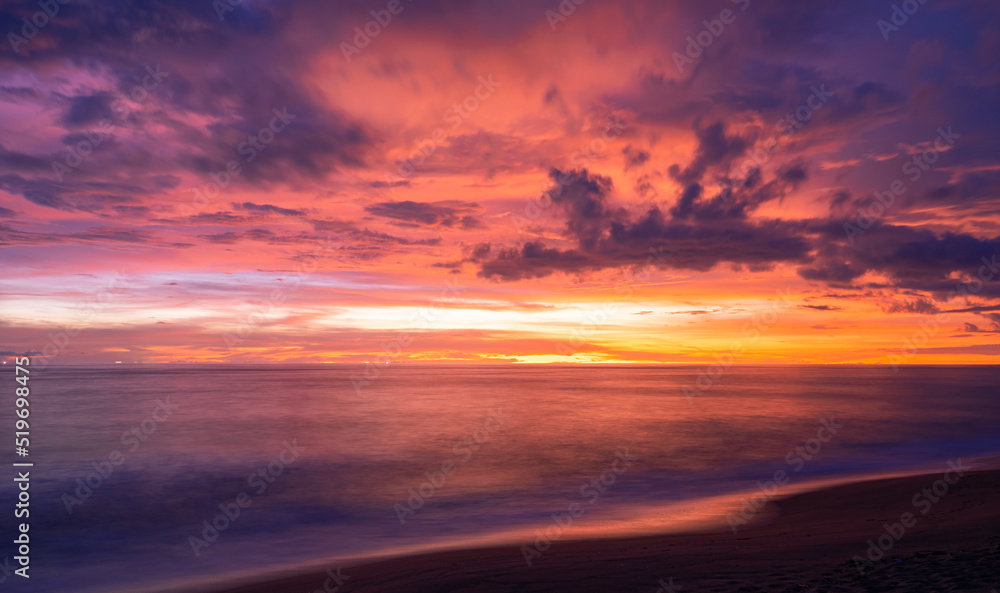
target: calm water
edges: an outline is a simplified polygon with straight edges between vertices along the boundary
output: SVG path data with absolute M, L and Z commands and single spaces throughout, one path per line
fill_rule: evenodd
M 298 563 L 334 567 L 347 558 L 475 541 L 501 542 L 530 544 L 534 527 L 551 525 L 549 517 L 576 501 L 587 509 L 563 538 L 677 527 L 680 520 L 723 511 L 699 503 L 722 495 L 741 495 L 782 468 L 793 476 L 788 490 L 821 480 L 891 472 L 943 469 L 947 460 L 1000 452 L 999 367 L 917 367 L 900 369 L 852 367 L 749 367 L 732 369 L 692 402 L 681 393 L 681 385 L 692 384 L 699 368 L 503 366 L 388 367 L 358 394 L 349 382 L 358 366 L 117 366 L 109 367 L 52 367 L 32 373 L 31 577 L 27 591 L 132 591 L 193 580 L 262 573 Z M 250 503 L 196 558 L 189 540 L 242 493 Z M 788 453 L 817 435 L 823 417 L 844 425 L 809 461 L 786 461 Z M 117 451 L 113 473 L 88 492 L 77 485 Z M 0 486 L 4 509 L 14 508 L 13 467 Z M 618 450 L 636 458 L 621 474 L 610 473 Z M 13 398 L 5 398 L 0 424 L 13 433 Z M 603 475 L 616 480 L 602 492 L 580 487 Z M 422 486 L 427 499 L 410 515 L 407 499 Z M 3 510 L 2 535 L 14 535 L 12 512 Z M 0 374 L 2 388 L 15 387 L 9 364 Z M 122 436 L 134 426 L 144 440 Z M 12 544 L 6 544 L 0 554 L 14 557 Z M 302 448 L 294 458 L 284 443 Z M 176 408 L 157 411 L 157 400 Z M 441 484 L 441 465 L 452 470 Z

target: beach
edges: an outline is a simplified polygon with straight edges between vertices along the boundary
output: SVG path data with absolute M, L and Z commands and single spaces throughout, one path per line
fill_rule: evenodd
M 932 474 L 859 482 L 771 500 L 756 520 L 733 533 L 722 517 L 716 530 L 636 538 L 556 542 L 529 567 L 518 547 L 461 550 L 390 559 L 341 569 L 340 592 L 394 593 L 436 591 L 453 593 L 660 591 L 764 592 L 977 591 L 988 593 L 1000 584 L 1000 470 Z M 214 593 L 307 593 L 337 586 L 326 573 L 289 576 L 260 583 L 214 589 Z M 870 564 L 856 560 L 870 557 L 877 557 Z M 876 550 L 880 539 L 886 550 Z

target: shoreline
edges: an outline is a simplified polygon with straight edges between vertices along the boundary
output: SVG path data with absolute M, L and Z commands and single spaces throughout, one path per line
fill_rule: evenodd
M 929 590 L 942 586 L 936 579 L 987 593 L 1000 582 L 1000 506 L 991 501 L 1000 500 L 1000 470 L 970 470 L 959 476 L 952 471 L 950 485 L 943 483 L 944 472 L 848 483 L 777 498 L 766 505 L 759 518 L 733 533 L 724 522 L 715 530 L 610 539 L 559 540 L 528 566 L 519 545 L 438 551 L 371 561 L 341 568 L 340 592 L 390 592 L 425 591 L 495 593 L 506 591 L 666 591 L 669 585 L 694 591 Z M 260 581 L 238 585 L 205 585 L 203 591 L 214 593 L 307 593 L 337 586 L 332 576 L 318 571 L 282 576 L 262 576 Z M 889 546 L 879 557 L 879 543 Z

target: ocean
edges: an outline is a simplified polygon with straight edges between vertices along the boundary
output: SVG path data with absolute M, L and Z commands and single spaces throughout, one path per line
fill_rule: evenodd
M 1000 366 L 911 366 L 899 368 L 864 366 L 740 366 L 721 372 L 708 388 L 688 398 L 682 387 L 695 385 L 701 366 L 410 365 L 396 363 L 369 370 L 367 383 L 356 381 L 365 369 L 358 365 L 168 365 L 52 366 L 31 372 L 30 454 L 26 459 L 7 453 L 12 462 L 30 461 L 30 584 L 21 591 L 123 591 L 194 590 L 200 583 L 237 581 L 304 566 L 348 572 L 352 561 L 454 546 L 509 544 L 513 559 L 523 556 L 524 545 L 556 551 L 561 540 L 687 529 L 707 520 L 725 523 L 745 501 L 875 476 L 944 471 L 951 460 L 973 461 L 1000 452 Z M 16 537 L 17 468 L 9 467 L 0 489 L 4 536 Z M 17 582 L 14 543 L 0 548 L 5 579 Z M 0 408 L 0 424 L 14 433 L 14 401 L 10 396 Z M 10 363 L 0 371 L 0 384 L 13 393 L 14 375 Z M 786 478 L 782 484 L 769 484 L 780 470 Z M 542 534 L 552 547 L 538 545 Z

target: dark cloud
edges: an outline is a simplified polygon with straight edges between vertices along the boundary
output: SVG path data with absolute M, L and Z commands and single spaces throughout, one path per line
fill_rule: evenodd
M 115 99 L 110 93 L 101 92 L 90 95 L 84 95 L 67 98 L 68 106 L 60 121 L 63 125 L 69 128 L 83 127 L 95 124 L 102 119 L 110 119 L 113 115 L 110 103 Z
M 364 209 L 373 215 L 407 223 L 412 226 L 437 226 L 449 228 L 459 227 L 466 228 L 477 228 L 481 225 L 478 219 L 473 214 L 480 211 L 479 205 L 475 203 L 451 200 L 426 203 L 410 201 L 384 202 L 368 206 Z
M 692 219 L 698 221 L 706 221 L 736 218 L 745 219 L 763 204 L 773 200 L 780 200 L 793 191 L 807 178 L 806 164 L 799 160 L 779 166 L 775 179 L 762 184 L 760 170 L 754 170 L 743 180 L 722 179 L 723 189 L 710 199 L 704 201 L 702 186 L 695 182 L 686 187 L 670 212 L 671 216 L 676 219 Z
M 832 286 L 839 286 L 848 285 L 854 280 L 864 274 L 864 270 L 852 268 L 849 264 L 837 261 L 822 260 L 810 267 L 806 268 L 800 268 L 799 275 L 808 280 L 820 281 Z
M 839 212 L 842 207 L 850 202 L 851 198 L 851 194 L 848 190 L 840 189 L 833 192 L 829 198 L 829 209 L 833 212 Z
M 134 217 L 146 217 L 151 211 L 151 209 L 145 206 L 116 205 L 111 208 L 115 215 L 118 215 Z
M 23 172 L 27 172 L 31 171 L 35 172 L 44 171 L 51 172 L 52 168 L 51 163 L 53 159 L 42 156 L 36 156 L 9 150 L 0 144 L 0 166 L 5 170 Z
M 235 243 L 241 239 L 243 239 L 241 233 L 231 232 L 222 233 L 205 235 L 200 235 L 199 238 L 212 243 L 219 243 L 230 244 Z
M 357 233 L 362 237 L 375 240 L 379 242 L 384 242 L 402 245 L 435 246 L 441 244 L 441 237 L 418 239 L 410 239 L 394 236 L 383 232 L 370 230 L 366 228 Z
M 996 196 L 1000 195 L 1000 171 L 971 171 L 961 173 L 955 182 L 950 182 L 927 190 L 923 195 L 921 201 L 935 205 L 950 204 L 970 205 L 984 203 L 990 206 L 995 206 Z
M 631 145 L 627 145 L 622 151 L 625 158 L 625 170 L 642 166 L 644 164 L 650 160 L 650 152 L 638 149 L 634 149 Z
M 698 144 L 693 161 L 683 169 L 676 165 L 672 165 L 670 169 L 671 175 L 680 182 L 684 184 L 699 182 L 708 168 L 715 166 L 725 166 L 743 154 L 747 148 L 747 143 L 743 138 L 736 136 L 727 136 L 724 123 L 718 121 L 706 127 L 700 127 L 696 120 L 695 125 L 695 133 Z
M 199 235 L 200 239 L 211 243 L 232 244 L 244 241 L 255 241 L 275 245 L 325 245 L 326 237 L 303 232 L 294 233 L 278 232 L 263 228 L 252 228 L 241 231 L 228 231 L 221 233 Z
M 783 165 L 778 169 L 777 174 L 779 180 L 791 184 L 793 189 L 806 180 L 808 176 L 807 166 L 804 160 L 800 159 L 794 161 Z
M 964 354 L 987 355 L 996 356 L 1000 355 L 1000 344 L 977 344 L 977 345 L 942 347 L 927 347 L 919 349 L 922 353 L 935 354 Z
M 385 188 L 406 187 L 410 187 L 411 183 L 407 180 L 391 181 L 379 181 L 370 182 L 370 186 L 374 188 Z
M 45 178 L 28 178 L 15 174 L 0 175 L 0 189 L 15 194 L 19 194 L 32 203 L 51 208 L 71 212 L 76 211 L 97 213 L 104 212 L 117 205 L 133 203 L 142 195 L 148 193 L 142 186 L 129 183 L 101 182 L 97 181 L 72 181 L 68 179 L 62 182 Z
M 613 187 L 612 181 L 608 176 L 592 175 L 585 169 L 564 172 L 553 168 L 549 173 L 549 178 L 557 184 L 546 192 L 551 201 L 562 209 L 566 216 L 567 234 L 576 239 L 584 250 L 591 250 L 606 233 L 611 223 L 623 219 L 627 214 L 624 208 L 614 208 L 609 205 L 607 199 Z
M 990 329 L 982 328 L 976 324 L 966 322 L 964 325 L 964 331 L 970 333 L 1000 333 L 1000 313 L 989 313 L 978 311 L 975 313 L 984 318 L 985 321 L 990 324 Z M 992 307 L 993 310 L 998 310 L 1000 307 Z
M 87 240 L 92 241 L 111 241 L 131 243 L 144 243 L 149 242 L 152 238 L 152 234 L 148 231 L 140 229 L 117 227 L 94 227 L 86 232 L 69 234 L 67 237 Z
M 472 247 L 470 258 L 474 261 L 478 261 L 488 257 L 491 252 L 492 248 L 491 244 L 487 243 L 479 243 Z
M 837 286 L 850 285 L 864 274 L 872 272 L 884 275 L 889 279 L 891 287 L 933 293 L 942 298 L 957 291 L 961 294 L 963 282 L 956 277 L 975 278 L 982 268 L 989 274 L 989 265 L 1000 251 L 1000 237 L 980 238 L 970 234 L 947 232 L 939 234 L 930 229 L 886 224 L 876 224 L 859 236 L 854 237 L 854 246 L 847 241 L 843 222 L 830 221 L 812 227 L 819 232 L 820 246 L 816 262 L 799 270 L 801 277 Z M 1000 278 L 994 276 L 993 280 L 984 282 L 979 290 L 971 291 L 983 298 L 1000 298 Z M 970 293 L 967 285 L 963 291 Z
M 747 266 L 754 270 L 766 269 L 778 262 L 805 262 L 809 260 L 810 244 L 802 234 L 801 225 L 774 220 L 751 222 L 741 217 L 705 217 L 695 224 L 683 221 L 685 213 L 670 218 L 656 206 L 634 218 L 624 208 L 612 206 L 608 198 L 613 189 L 611 180 L 583 169 L 565 172 L 553 168 L 549 175 L 555 186 L 546 192 L 566 220 L 565 236 L 578 247 L 566 250 L 548 246 L 539 240 L 527 242 L 520 247 L 501 249 L 492 258 L 481 263 L 479 276 L 502 280 L 516 280 L 546 276 L 555 272 L 576 273 L 613 267 L 639 266 L 648 261 L 651 249 L 661 254 L 662 264 L 672 268 L 705 271 L 724 261 Z
M 28 232 L 17 230 L 7 225 L 0 224 L 0 245 L 43 245 L 89 243 L 99 244 L 108 242 L 142 244 L 151 243 L 155 237 L 148 231 L 141 229 L 122 227 L 92 227 L 85 231 L 65 234 Z
M 310 84 L 303 83 L 301 54 L 282 41 L 293 15 L 316 11 L 319 21 L 336 24 L 341 9 L 296 3 L 242 3 L 225 12 L 221 20 L 215 9 L 230 4 L 183 0 L 177 2 L 124 0 L 109 6 L 96 1 L 76 0 L 60 7 L 60 12 L 21 53 L 31 53 L 31 63 L 41 69 L 73 62 L 115 78 L 112 89 L 82 92 L 75 96 L 52 95 L 63 108 L 58 122 L 73 132 L 91 128 L 104 118 L 139 132 L 156 128 L 157 146 L 134 142 L 125 148 L 106 138 L 87 163 L 71 174 L 77 180 L 93 175 L 123 173 L 123 178 L 137 178 L 136 171 L 148 177 L 146 191 L 160 189 L 153 177 L 174 176 L 177 180 L 192 172 L 205 177 L 225 167 L 226 161 L 237 160 L 244 168 L 232 181 L 236 186 L 252 183 L 256 186 L 317 180 L 338 169 L 363 165 L 377 141 L 372 129 L 319 98 Z M 293 117 L 254 158 L 238 153 L 241 143 L 270 125 L 275 110 L 286 111 Z M 50 167 L 50 155 L 18 155 L 0 150 L 0 161 L 20 175 Z M 130 95 L 146 78 L 150 67 L 166 75 L 153 90 L 143 90 L 137 101 L 128 102 L 129 111 L 111 110 L 116 100 Z M 10 83 L 0 90 L 0 100 L 39 101 L 43 98 Z M 65 198 L 32 196 L 40 204 L 68 210 Z M 21 10 L 0 7 L 0 21 L 19 22 Z M 0 62 L 10 62 L 12 53 L 0 54 Z
M 822 311 L 833 311 L 842 310 L 842 307 L 827 305 L 814 305 L 805 304 L 799 305 L 801 308 L 805 308 Z
M 309 221 L 313 226 L 316 231 L 339 232 L 355 232 L 358 230 L 354 223 L 349 221 L 339 220 L 333 219 L 335 220 L 311 220 Z
M 253 223 L 256 217 L 234 214 L 230 212 L 221 211 L 219 212 L 207 213 L 203 212 L 192 216 L 187 217 L 184 221 L 194 225 L 221 225 L 225 224 L 232 225 L 244 225 L 249 223 Z M 173 224 L 178 224 L 182 220 L 170 220 L 164 222 L 169 222 Z M 159 222 L 160 218 L 155 221 Z
M 494 278 L 506 281 L 510 281 L 544 277 L 557 272 L 576 273 L 600 267 L 593 259 L 582 253 L 573 250 L 565 251 L 546 247 L 542 242 L 528 242 L 521 247 L 500 250 L 493 259 L 483 262 L 480 268 L 479 275 L 486 278 Z
M 959 309 L 954 309 L 943 311 L 949 313 L 963 313 L 970 312 L 979 313 L 996 311 L 1000 311 L 1000 305 L 995 305 L 991 306 L 980 306 L 970 307 Z
M 304 216 L 308 214 L 305 210 L 284 208 L 268 204 L 257 204 L 250 202 L 243 202 L 242 204 L 238 203 L 231 203 L 234 208 L 257 213 L 271 214 L 272 213 L 287 216 Z

